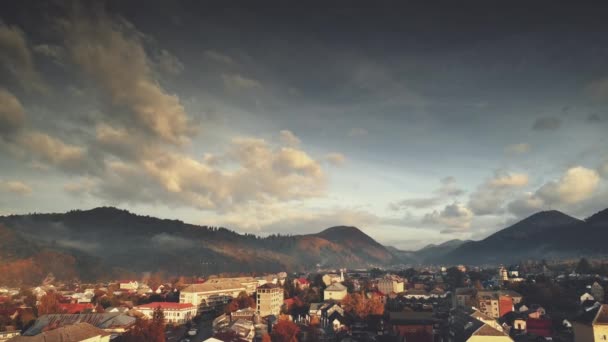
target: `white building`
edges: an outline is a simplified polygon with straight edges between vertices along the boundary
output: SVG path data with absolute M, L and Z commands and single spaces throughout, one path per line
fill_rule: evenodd
M 140 312 L 149 318 L 152 318 L 154 310 L 155 310 L 159 307 L 163 312 L 165 321 L 169 323 L 180 324 L 184 324 L 192 320 L 196 315 L 197 311 L 197 307 L 190 303 L 157 302 L 154 302 L 134 307 L 134 309 Z
M 340 283 L 334 283 L 326 288 L 324 291 L 324 300 L 334 300 L 339 301 L 343 299 L 347 294 L 347 288 L 343 285 Z
M 273 284 L 266 284 L 257 288 L 257 311 L 261 317 L 265 317 L 271 315 L 279 316 L 281 308 L 284 298 L 284 294 L 283 290 L 280 286 Z
M 391 293 L 400 293 L 404 292 L 404 281 L 396 277 L 386 277 L 379 280 L 377 285 L 378 291 L 382 292 L 382 293 L 387 295 Z
M 235 282 L 209 282 L 201 284 L 192 284 L 180 292 L 180 303 L 189 303 L 198 308 L 199 306 L 206 307 L 213 307 L 229 303 L 233 298 L 237 297 L 240 292 L 246 291 L 246 289 L 241 283 Z
M 137 281 L 133 280 L 122 280 L 120 281 L 119 282 L 119 288 L 122 290 L 135 291 L 139 288 L 139 284 Z

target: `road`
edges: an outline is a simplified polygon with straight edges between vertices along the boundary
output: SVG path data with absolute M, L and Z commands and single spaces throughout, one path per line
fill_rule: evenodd
M 212 319 L 202 319 L 197 325 L 196 323 L 192 326 L 196 326 L 198 330 L 197 336 L 191 336 L 187 335 L 187 329 L 183 326 L 173 331 L 166 333 L 166 342 L 179 342 L 181 339 L 186 338 L 190 340 L 190 342 L 200 342 L 205 340 L 212 336 Z

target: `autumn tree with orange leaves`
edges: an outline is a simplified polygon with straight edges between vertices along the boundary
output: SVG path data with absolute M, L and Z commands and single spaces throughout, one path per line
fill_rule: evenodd
M 50 314 L 61 313 L 60 303 L 61 295 L 53 291 L 49 291 L 49 292 L 41 297 L 40 302 L 38 306 L 38 315 Z
M 354 293 L 346 296 L 342 301 L 342 306 L 345 310 L 347 312 L 356 317 L 360 319 L 364 319 L 371 315 L 382 315 L 384 312 L 384 305 L 382 302 L 380 296 L 374 295 L 370 298 L 366 298 L 365 294 L 359 293 Z
M 300 330 L 298 326 L 294 323 L 290 321 L 286 320 L 281 320 L 273 327 L 271 335 L 272 342 L 298 342 L 297 335 Z
M 138 318 L 135 324 L 132 328 L 122 335 L 122 341 L 127 342 L 165 342 L 165 330 L 164 315 L 159 306 L 154 311 L 151 319 L 146 319 Z

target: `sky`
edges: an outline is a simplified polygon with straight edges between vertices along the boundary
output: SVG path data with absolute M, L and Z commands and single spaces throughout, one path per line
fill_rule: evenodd
M 410 250 L 452 239 L 481 239 L 537 211 L 554 209 L 582 219 L 608 206 L 608 20 L 608 4 L 587 2 L 565 4 L 552 1 L 494 3 L 471 1 L 428 4 L 387 2 L 285 3 L 175 1 L 107 1 L 85 6 L 79 1 L 13 1 L 0 4 L 0 215 L 63 211 L 113 205 L 136 213 L 264 235 L 313 233 L 334 225 L 355 225 L 383 244 Z

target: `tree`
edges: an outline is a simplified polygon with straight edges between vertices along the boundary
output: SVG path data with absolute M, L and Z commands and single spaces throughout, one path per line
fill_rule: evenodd
M 581 258 L 578 264 L 575 269 L 576 273 L 581 274 L 591 274 L 592 272 L 592 268 L 589 262 L 586 258 Z
M 273 342 L 298 342 L 297 335 L 300 330 L 298 326 L 294 323 L 290 321 L 286 320 L 281 320 L 272 328 L 271 338 Z
M 380 297 L 375 295 L 368 299 L 363 294 L 359 293 L 354 293 L 346 296 L 342 301 L 342 307 L 348 312 L 352 315 L 360 319 L 364 319 L 371 315 L 382 315 L 384 312 L 384 305 L 382 302 Z
M 38 306 L 38 315 L 50 314 L 61 313 L 60 302 L 61 297 L 59 294 L 52 291 L 50 291 L 41 297 L 40 302 Z
M 125 342 L 165 342 L 165 330 L 164 315 L 159 306 L 154 311 L 151 319 L 144 319 L 138 318 L 133 328 L 132 328 L 122 335 Z
M 458 268 L 454 267 L 451 267 L 446 270 L 446 275 L 445 280 L 446 282 L 452 289 L 464 286 L 464 274 Z

